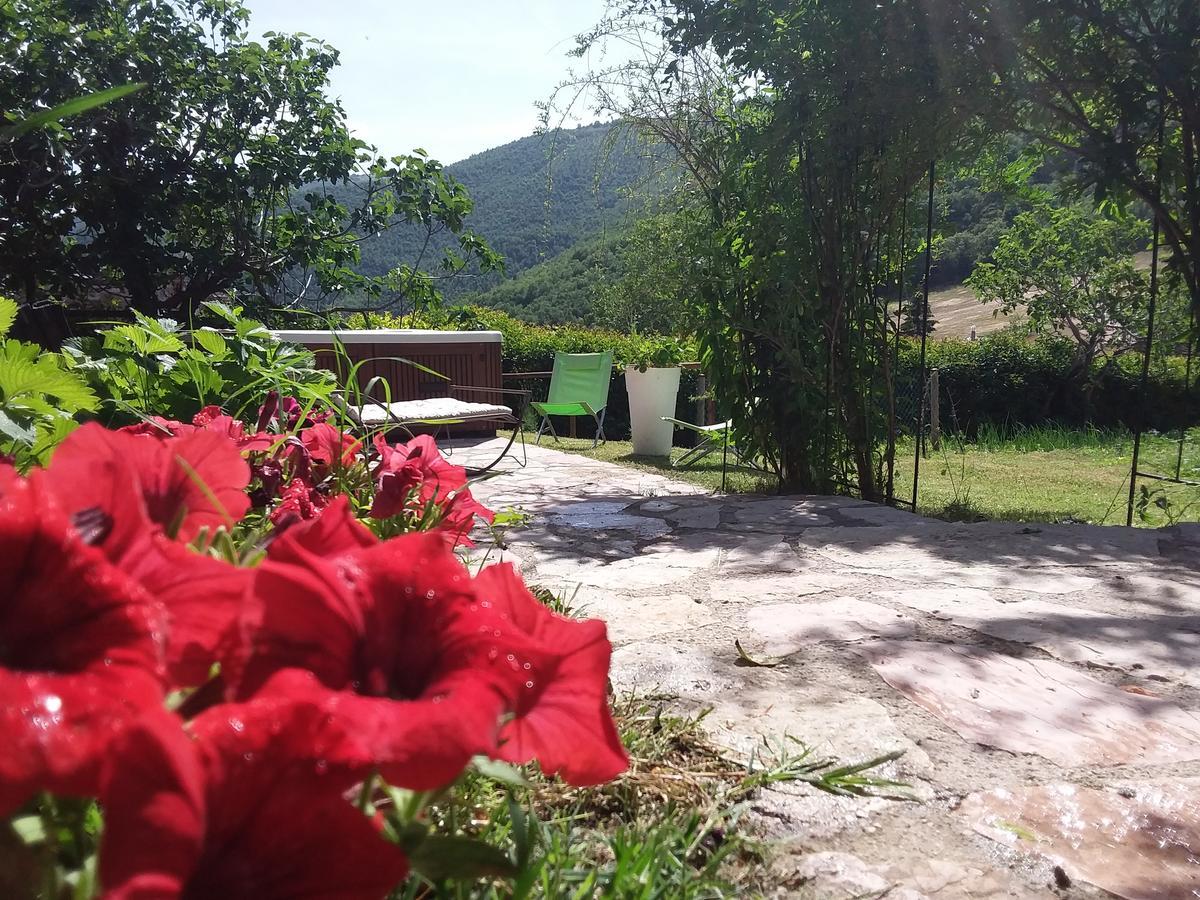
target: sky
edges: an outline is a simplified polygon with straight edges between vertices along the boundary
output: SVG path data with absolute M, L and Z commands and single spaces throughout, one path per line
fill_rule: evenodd
M 446 164 L 533 133 L 539 121 L 535 102 L 545 99 L 575 61 L 567 57 L 574 35 L 597 23 L 604 11 L 606 0 L 243 0 L 251 12 L 250 33 L 256 39 L 265 31 L 303 32 L 327 41 L 341 52 L 341 64 L 331 75 L 331 94 L 341 100 L 351 130 L 389 156 L 421 147 Z

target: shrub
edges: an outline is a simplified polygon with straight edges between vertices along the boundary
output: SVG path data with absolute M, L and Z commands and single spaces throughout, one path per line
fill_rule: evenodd
M 1051 421 L 1073 426 L 1092 425 L 1105 428 L 1131 428 L 1140 416 L 1143 429 L 1169 430 L 1200 423 L 1200 389 L 1185 386 L 1185 362 L 1179 356 L 1155 359 L 1145 399 L 1139 397 L 1141 355 L 1131 354 L 1106 372 L 1096 371 L 1087 384 L 1073 384 L 1069 376 L 1073 359 L 1072 342 L 1047 336 L 1032 341 L 1014 333 L 1002 332 L 973 342 L 955 339 L 928 342 L 927 367 L 939 369 L 943 428 L 958 428 L 973 436 L 982 425 L 1033 425 Z M 897 397 L 916 400 L 919 374 L 919 341 L 902 340 L 897 373 Z

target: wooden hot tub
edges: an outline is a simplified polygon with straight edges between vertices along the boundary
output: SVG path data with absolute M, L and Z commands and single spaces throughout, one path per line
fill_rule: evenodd
M 343 345 L 352 365 L 364 361 L 357 373 L 358 388 L 365 390 L 372 378 L 382 378 L 389 384 L 391 401 L 417 400 L 450 395 L 449 385 L 501 389 L 501 333 L 497 331 L 449 331 L 377 329 L 373 330 L 337 330 L 336 335 Z M 348 374 L 345 363 L 334 351 L 334 332 L 327 330 L 282 330 L 272 332 L 279 340 L 304 346 L 315 352 L 318 365 L 333 371 L 344 381 Z M 476 422 L 450 427 L 451 433 L 458 435 L 495 434 L 495 423 Z M 506 405 L 502 394 L 479 393 L 463 397 L 471 401 Z M 370 390 L 372 400 L 383 402 L 386 398 L 381 384 Z M 448 381 L 396 359 L 409 360 L 446 377 Z

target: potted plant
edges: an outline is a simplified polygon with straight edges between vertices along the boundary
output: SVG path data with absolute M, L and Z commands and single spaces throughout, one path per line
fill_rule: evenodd
M 625 373 L 629 404 L 633 449 L 634 454 L 653 456 L 670 456 L 674 427 L 670 422 L 663 421 L 663 417 L 674 416 L 681 372 L 679 365 L 685 354 L 685 346 L 673 337 L 651 337 L 634 340 L 631 352 L 625 362 Z

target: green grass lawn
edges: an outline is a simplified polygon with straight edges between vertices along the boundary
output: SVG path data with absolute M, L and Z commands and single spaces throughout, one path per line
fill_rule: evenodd
M 1015 435 L 982 434 L 977 442 L 962 444 L 950 439 L 921 461 L 919 512 L 949 519 L 985 519 L 1042 522 L 1072 521 L 1124 525 L 1132 442 L 1128 434 L 1050 428 L 1025 430 Z M 721 457 L 715 453 L 693 468 L 674 469 L 666 459 L 633 456 L 630 442 L 612 440 L 592 451 L 590 439 L 564 439 L 559 445 L 543 440 L 544 445 L 650 471 L 657 471 L 715 490 L 721 483 Z M 1176 521 L 1200 521 L 1200 488 L 1139 479 L 1138 499 L 1144 498 L 1144 512 L 1135 512 L 1135 525 L 1160 526 Z M 1143 439 L 1141 470 L 1174 475 L 1178 445 L 1174 436 L 1148 435 Z M 896 493 L 903 498 L 912 495 L 913 443 L 902 442 L 897 455 Z M 1200 482 L 1200 428 L 1190 430 L 1185 443 L 1180 475 L 1184 478 Z M 774 491 L 774 482 L 754 473 L 731 470 L 727 487 L 732 491 Z

